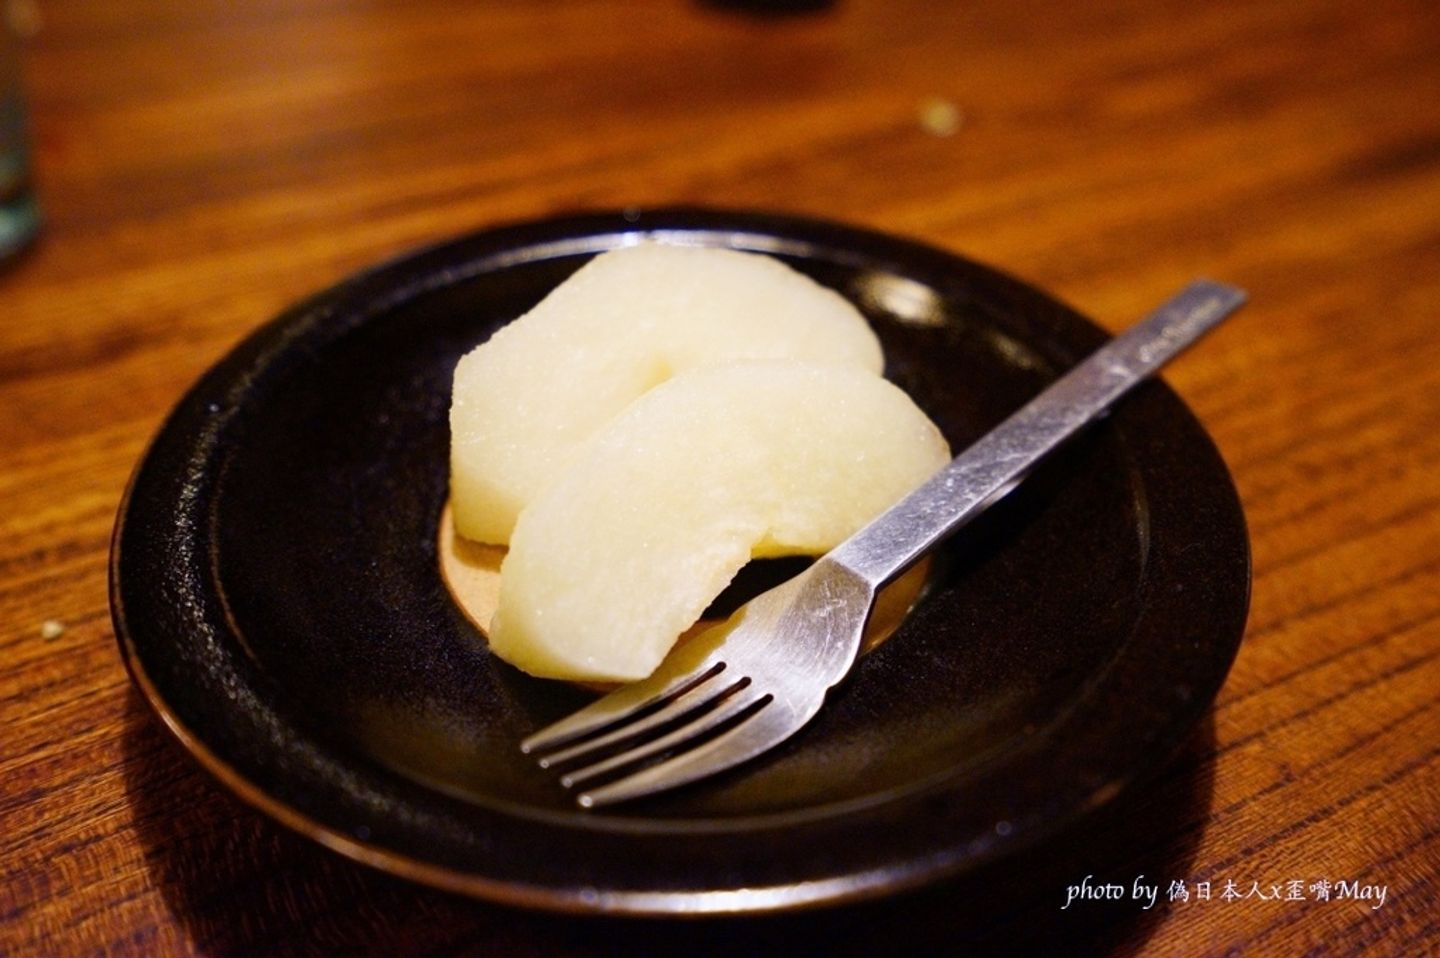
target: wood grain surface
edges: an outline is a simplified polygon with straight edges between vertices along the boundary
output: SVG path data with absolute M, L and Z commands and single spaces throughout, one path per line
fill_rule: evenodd
M 1431 0 L 940 4 L 908 0 L 849 0 L 785 17 L 680 0 L 446 4 L 422 0 L 156 0 L 143 4 L 41 0 L 25 63 L 45 233 L 0 275 L 0 954 L 699 954 L 1055 953 L 1440 955 L 1440 47 L 1440 9 Z M 874 904 L 753 921 L 663 922 L 564 919 L 455 898 L 349 863 L 250 810 L 204 773 L 164 733 L 128 680 L 114 642 L 105 592 L 108 539 L 124 482 L 167 410 L 202 371 L 283 306 L 377 260 L 477 227 L 565 211 L 680 203 L 821 215 L 920 239 L 981 259 L 1044 287 L 1115 330 L 1196 273 L 1248 287 L 1254 304 L 1166 375 L 1213 434 L 1240 488 L 1254 545 L 1254 597 L 1246 641 L 1205 727 L 1163 775 L 1104 811 L 1080 833 L 987 873 Z M 1086 877 L 1129 885 L 1139 875 L 1156 882 L 1211 883 L 1212 899 L 1065 903 L 1067 887 Z M 1385 902 L 1318 898 L 1319 879 L 1386 886 Z M 1227 879 L 1244 895 L 1304 882 L 1304 900 L 1221 897 Z

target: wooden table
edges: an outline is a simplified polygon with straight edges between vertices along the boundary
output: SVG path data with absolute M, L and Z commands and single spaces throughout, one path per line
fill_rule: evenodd
M 0 953 L 688 953 L 874 953 L 1056 948 L 1174 954 L 1440 954 L 1440 79 L 1440 9 L 1427 0 L 930 4 L 916 0 L 845 0 L 818 12 L 772 17 L 679 0 L 631 6 L 610 0 L 474 4 L 164 0 L 142 5 L 43 2 L 27 66 L 45 234 L 0 278 Z M 679 203 L 826 216 L 914 237 L 1000 265 L 1117 329 L 1195 273 L 1247 286 L 1254 305 L 1166 375 L 1215 436 L 1241 491 L 1254 544 L 1254 596 L 1247 638 L 1209 720 L 1168 771 L 1069 838 L 999 870 L 884 902 L 767 920 L 690 923 L 563 919 L 454 898 L 351 864 L 260 816 L 209 779 L 162 731 L 128 681 L 114 643 L 106 595 L 107 542 L 124 481 L 166 411 L 207 365 L 286 304 L 377 260 L 475 227 L 572 210 Z M 1069 884 L 1132 881 L 1162 882 L 1158 903 L 1064 901 Z M 1385 902 L 1319 898 L 1318 879 L 1386 886 Z M 1167 900 L 1173 880 L 1211 883 L 1212 899 Z

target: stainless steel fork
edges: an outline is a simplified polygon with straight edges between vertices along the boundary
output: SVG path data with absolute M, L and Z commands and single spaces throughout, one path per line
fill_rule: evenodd
M 623 687 L 523 740 L 522 751 L 539 756 L 540 766 L 560 770 L 563 786 L 578 789 L 577 804 L 589 808 L 636 798 L 690 783 L 755 757 L 790 737 L 818 712 L 828 691 L 852 669 L 876 592 L 936 544 L 1010 491 L 1040 460 L 1246 301 L 1242 290 L 1198 279 L 1131 329 L 1109 342 L 965 451 L 923 485 L 794 578 L 752 600 L 727 621 L 677 648 L 652 677 Z

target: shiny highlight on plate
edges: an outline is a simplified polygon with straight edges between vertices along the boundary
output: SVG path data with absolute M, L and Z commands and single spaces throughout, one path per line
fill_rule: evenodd
M 909 325 L 932 327 L 944 326 L 946 320 L 943 301 L 932 287 L 912 279 L 887 272 L 868 272 L 858 276 L 853 285 L 855 294 L 862 304 L 871 309 L 891 316 Z

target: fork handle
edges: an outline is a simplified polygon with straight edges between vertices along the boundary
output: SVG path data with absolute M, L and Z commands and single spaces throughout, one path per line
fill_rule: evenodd
M 1195 280 L 1140 322 L 1088 357 L 952 461 L 928 481 L 835 548 L 827 558 L 852 570 L 878 589 L 947 536 L 968 522 L 1020 482 L 1043 458 L 1245 302 L 1247 294 L 1236 288 L 1206 280 Z

